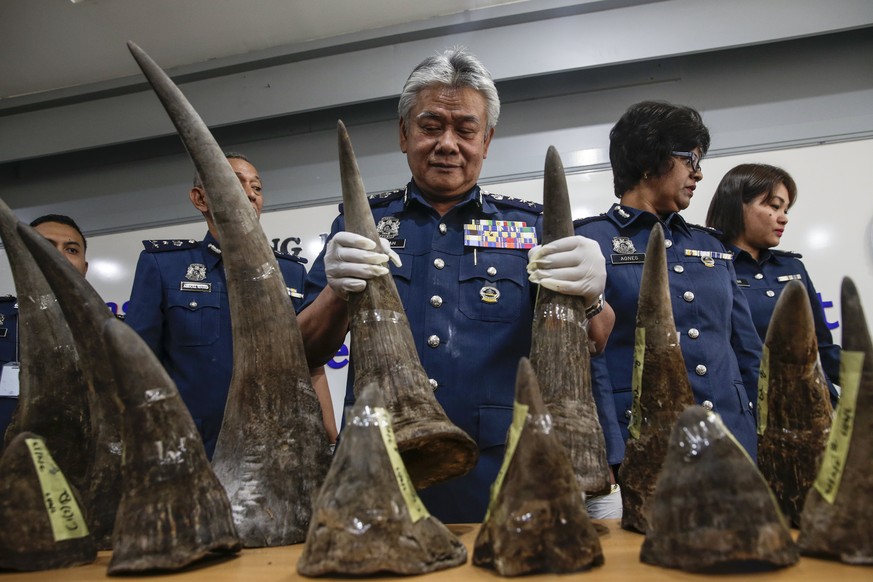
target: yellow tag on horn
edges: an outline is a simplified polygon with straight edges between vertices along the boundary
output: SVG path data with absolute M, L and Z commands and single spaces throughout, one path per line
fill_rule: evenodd
M 491 487 L 489 505 L 486 512 L 485 521 L 487 521 L 500 490 L 507 471 L 526 423 L 529 407 L 514 400 L 513 413 L 513 419 L 508 432 L 505 452 L 502 464 L 497 476 Z
M 375 407 L 374 411 L 378 417 L 378 426 L 399 488 L 408 510 L 413 523 L 430 516 L 430 515 L 417 493 L 400 455 L 396 440 L 390 420 L 390 416 L 386 409 L 381 407 Z
M 89 533 L 83 514 L 77 503 L 71 487 L 51 456 L 42 438 L 26 438 L 25 441 L 29 449 L 32 461 L 37 473 L 47 514 L 52 528 L 53 537 L 56 542 L 86 537 Z
M 840 358 L 840 383 L 842 388 L 839 403 L 837 407 L 826 447 L 822 457 L 821 466 L 815 482 L 814 487 L 828 503 L 833 504 L 838 492 L 850 445 L 856 411 L 857 399 L 865 354 L 861 352 L 843 351 Z

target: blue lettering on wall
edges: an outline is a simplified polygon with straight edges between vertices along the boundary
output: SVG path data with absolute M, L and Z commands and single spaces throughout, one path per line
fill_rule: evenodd
M 349 349 L 344 343 L 337 352 L 333 359 L 327 362 L 327 366 L 333 369 L 339 369 L 344 367 L 348 365 L 349 361 L 347 356 L 349 355 Z
M 832 322 L 828 320 L 827 310 L 830 308 L 833 308 L 833 301 L 824 301 L 820 292 L 818 292 L 817 295 L 822 307 L 824 314 L 825 321 L 829 329 L 833 330 L 839 327 L 839 319 Z

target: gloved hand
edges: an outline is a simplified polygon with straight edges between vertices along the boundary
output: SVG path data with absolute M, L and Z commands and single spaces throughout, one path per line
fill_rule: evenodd
M 596 304 L 605 287 L 606 277 L 605 260 L 598 243 L 586 237 L 576 235 L 563 238 L 544 245 L 538 245 L 529 250 L 529 262 L 527 268 L 530 282 L 539 284 L 548 289 L 564 294 L 584 297 L 586 309 Z
M 390 247 L 390 243 L 384 239 L 380 239 L 381 249 L 376 250 L 376 244 L 368 238 L 351 232 L 340 231 L 330 240 L 327 247 L 324 260 L 327 282 L 334 291 L 346 300 L 350 292 L 360 292 L 365 289 L 367 280 L 386 274 L 390 271 L 385 265 L 389 260 L 397 266 L 401 266 L 400 258 Z

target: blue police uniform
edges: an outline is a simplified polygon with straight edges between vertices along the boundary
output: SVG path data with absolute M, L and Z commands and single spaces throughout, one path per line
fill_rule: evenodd
M 402 266 L 389 265 L 411 327 L 418 355 L 435 391 L 435 395 L 450 419 L 476 441 L 481 453 L 476 467 L 467 475 L 419 492 L 429 511 L 446 523 L 481 522 L 487 507 L 490 488 L 502 462 L 507 431 L 511 421 L 518 359 L 529 354 L 536 287 L 527 281 L 527 249 L 495 248 L 464 246 L 464 225 L 476 220 L 517 221 L 535 228 L 539 241 L 542 223 L 542 205 L 486 193 L 477 186 L 442 217 L 422 196 L 413 182 L 405 189 L 370 197 L 371 208 L 379 231 L 401 258 Z M 326 285 L 323 250 L 307 276 L 305 307 L 316 298 Z M 333 223 L 329 237 L 345 229 L 341 205 L 340 214 Z M 350 366 L 345 405 L 353 403 L 353 371 Z M 496 302 L 484 298 L 494 299 L 486 288 L 499 290 Z
M 688 224 L 678 213 L 671 213 L 663 222 L 673 315 L 680 338 L 681 349 L 696 402 L 719 413 L 727 426 L 752 457 L 756 457 L 756 431 L 754 409 L 762 344 L 753 324 L 746 299 L 737 286 L 733 265 L 723 245 L 708 228 Z M 616 204 L 604 214 L 576 222 L 576 233 L 597 240 L 606 258 L 607 274 L 605 297 L 616 313 L 616 322 L 603 355 L 608 374 L 592 375 L 595 382 L 610 381 L 621 430 L 625 438 L 632 404 L 631 377 L 640 282 L 649 234 L 659 219 L 652 213 Z
M 0 297 L 0 373 L 5 364 L 18 361 L 18 309 L 16 296 L 7 295 Z M 18 402 L 17 397 L 8 397 L 0 396 L 0 450 L 2 450 L 5 433 Z
M 767 329 L 776 303 L 785 285 L 792 280 L 800 280 L 806 288 L 812 310 L 821 363 L 827 378 L 831 399 L 834 404 L 838 401 L 839 395 L 833 384 L 834 380 L 839 381 L 840 347 L 834 344 L 832 335 L 827 325 L 818 294 L 800 258 L 800 254 L 772 249 L 762 251 L 759 260 L 755 260 L 748 252 L 732 245 L 726 245 L 728 249 L 734 253 L 734 265 L 738 285 L 748 301 L 755 326 L 761 340 L 765 341 Z
M 207 454 L 211 458 L 221 426 L 231 377 L 233 360 L 231 322 L 226 280 L 218 243 L 210 233 L 202 241 L 188 240 L 143 240 L 145 250 L 140 254 L 125 320 L 140 335 L 156 354 L 175 383 L 203 439 Z M 296 310 L 301 305 L 305 276 L 304 259 L 276 252 L 277 260 Z

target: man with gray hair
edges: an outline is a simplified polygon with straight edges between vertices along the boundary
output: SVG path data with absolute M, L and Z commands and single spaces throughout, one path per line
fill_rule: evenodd
M 389 272 L 388 262 L 410 324 L 419 356 L 436 396 L 451 420 L 477 441 L 481 454 L 477 465 L 469 474 L 419 492 L 429 511 L 446 523 L 481 522 L 487 506 L 490 488 L 502 463 L 507 430 L 511 422 L 516 371 L 519 359 L 529 354 L 536 284 L 585 298 L 593 318 L 605 283 L 605 261 L 596 243 L 580 236 L 569 237 L 541 247 L 535 245 L 541 235 L 542 205 L 487 193 L 476 184 L 499 118 L 500 102 L 491 75 L 475 57 L 458 48 L 424 59 L 409 76 L 399 100 L 399 142 L 413 176 L 405 188 L 371 197 L 371 208 L 383 243 L 380 249 L 367 238 L 345 231 L 343 214 L 334 221 L 328 242 L 307 277 L 304 305 L 299 318 L 311 367 L 325 363 L 340 346 L 349 326 L 348 293 L 363 291 L 369 279 Z M 504 228 L 509 224 L 527 234 L 528 244 L 485 246 L 464 237 L 465 228 L 489 227 Z M 608 309 L 592 321 L 590 335 L 600 351 L 611 328 L 612 312 Z M 350 371 L 345 404 L 353 402 L 353 376 Z M 538 260 L 529 264 L 529 249 Z

